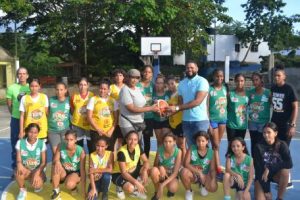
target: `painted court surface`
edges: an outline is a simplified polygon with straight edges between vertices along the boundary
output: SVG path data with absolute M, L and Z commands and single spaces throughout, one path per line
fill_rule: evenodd
M 9 199 L 15 199 L 18 193 L 18 188 L 15 182 L 11 182 L 10 175 L 11 177 L 12 171 L 10 166 L 11 160 L 10 156 L 11 150 L 9 136 L 9 114 L 5 106 L 0 106 L 0 200 Z M 285 200 L 298 200 L 300 192 L 300 146 L 300 130 L 298 125 L 297 129 L 297 135 L 293 140 L 290 147 L 293 160 L 294 167 L 291 171 L 294 188 L 287 191 L 285 195 Z M 30 196 L 26 199 L 49 199 L 52 192 L 52 188 L 49 182 L 50 166 L 51 155 L 48 150 L 48 160 L 49 162 L 47 168 L 48 179 L 46 183 L 42 192 L 37 194 L 33 193 L 32 189 L 28 189 Z M 194 195 L 194 199 L 202 199 L 215 200 L 223 199 L 223 192 L 222 185 L 223 184 L 219 183 L 219 188 L 217 192 L 213 194 L 210 194 L 206 197 L 201 197 L 199 194 L 199 189 L 195 184 L 193 187 Z M 75 199 L 82 199 L 81 194 L 72 195 L 61 186 L 62 192 L 62 199 L 66 199 L 70 200 Z M 227 145 L 227 140 L 223 139 L 221 143 L 221 153 L 222 163 L 224 166 L 225 160 L 224 156 L 226 151 Z M 180 191 L 171 199 L 178 200 L 184 199 L 185 190 L 180 182 Z M 117 199 L 115 188 L 114 184 L 111 184 L 109 195 L 109 199 Z M 153 186 L 150 179 L 147 187 L 148 193 L 148 199 L 152 198 L 153 192 Z M 273 199 L 275 199 L 277 194 L 276 185 L 272 184 Z M 156 140 L 153 138 L 151 150 L 154 151 L 156 150 Z M 246 138 L 247 146 L 250 147 L 249 139 Z M 162 199 L 167 199 L 166 193 Z M 126 194 L 127 199 L 135 199 L 133 198 L 127 198 L 130 196 Z M 297 124 L 300 125 L 300 120 L 299 118 Z M 253 186 L 251 189 L 252 196 L 253 194 Z M 50 149 L 49 145 L 47 149 Z

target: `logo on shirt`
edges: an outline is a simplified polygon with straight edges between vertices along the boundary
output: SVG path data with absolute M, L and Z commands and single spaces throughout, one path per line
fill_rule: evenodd
M 41 119 L 43 115 L 43 112 L 41 110 L 37 109 L 35 110 L 33 110 L 31 114 L 32 119 L 37 120 Z
M 39 164 L 39 161 L 34 158 L 27 158 L 29 159 L 25 160 L 25 164 L 28 168 L 32 170 L 36 168 L 36 166 L 40 165 Z

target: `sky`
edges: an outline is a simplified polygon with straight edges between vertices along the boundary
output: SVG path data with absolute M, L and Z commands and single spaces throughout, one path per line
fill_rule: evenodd
M 245 20 L 245 14 L 243 9 L 241 6 L 241 4 L 243 4 L 247 2 L 247 0 L 225 0 L 225 2 L 223 6 L 228 8 L 227 14 L 233 18 L 234 20 L 243 21 Z M 284 3 L 286 3 L 285 7 L 283 7 L 283 14 L 289 17 L 295 14 L 300 14 L 300 1 L 298 0 L 283 0 Z M 300 31 L 300 23 L 297 23 L 293 25 L 295 30 Z
M 241 21 L 245 20 L 245 14 L 241 5 L 242 4 L 247 2 L 247 0 L 225 0 L 224 6 L 228 8 L 227 14 L 233 18 L 235 20 Z M 298 0 L 284 0 L 282 1 L 286 3 L 286 5 L 283 9 L 284 12 L 283 13 L 284 15 L 289 16 L 296 14 L 300 14 L 300 1 Z M 296 23 L 298 24 L 294 24 L 294 26 L 295 30 L 300 31 L 300 23 Z M 0 16 L 3 16 L 4 14 L 0 8 Z M 0 27 L 0 32 L 2 32 L 4 31 L 3 27 Z

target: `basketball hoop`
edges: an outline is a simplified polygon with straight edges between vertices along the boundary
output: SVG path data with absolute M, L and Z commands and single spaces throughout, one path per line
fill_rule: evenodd
M 154 59 L 158 59 L 158 55 L 159 57 L 158 53 L 161 51 L 153 51 L 152 50 Z

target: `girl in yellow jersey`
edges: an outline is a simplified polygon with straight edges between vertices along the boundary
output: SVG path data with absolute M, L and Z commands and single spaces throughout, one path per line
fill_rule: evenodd
M 19 137 L 20 139 L 24 137 L 25 133 L 24 132 L 24 128 L 28 126 L 31 123 L 35 123 L 39 125 L 40 129 L 38 136 L 39 139 L 47 139 L 48 123 L 47 124 L 48 104 L 48 98 L 45 94 L 41 93 L 39 93 L 40 87 L 40 83 L 38 79 L 32 79 L 30 83 L 30 89 L 31 93 L 22 97 L 19 109 L 20 113 L 20 130 Z
M 120 91 L 123 87 L 125 85 L 124 81 L 126 76 L 126 72 L 122 69 L 115 69 L 113 72 L 113 74 L 114 84 L 111 84 L 110 87 L 110 94 L 109 94 L 113 99 L 119 103 L 119 95 Z M 112 144 L 115 144 L 115 148 L 113 149 L 117 150 L 120 146 L 121 148 L 123 141 L 123 136 L 121 132 L 121 130 L 118 124 L 117 124 L 113 133 L 112 138 Z M 117 144 L 116 142 L 117 140 Z
M 118 114 L 117 112 L 118 106 L 115 100 L 109 96 L 109 81 L 105 80 L 101 80 L 99 88 L 99 95 L 91 98 L 87 106 L 87 111 L 88 119 L 90 123 L 90 128 L 91 144 L 92 142 L 91 152 L 95 151 L 96 141 L 102 136 L 107 138 L 109 142 L 109 150 L 114 151 L 114 144 L 112 144 L 111 138 L 117 123 Z
M 108 192 L 110 184 L 113 160 L 113 154 L 111 151 L 107 151 L 108 143 L 107 139 L 105 137 L 101 137 L 97 140 L 96 145 L 96 151 L 90 154 L 90 165 L 89 169 L 90 179 L 90 183 L 88 195 L 88 199 L 93 200 L 97 200 L 99 192 L 102 192 L 102 200 L 108 200 Z
M 126 134 L 126 144 L 119 149 L 117 156 L 117 162 L 114 162 L 114 167 L 112 177 L 112 181 L 117 187 L 117 195 L 119 199 L 125 199 L 125 195 L 123 189 L 132 195 L 141 199 L 147 199 L 147 196 L 145 194 L 146 190 L 145 186 L 148 181 L 149 160 L 148 160 L 146 155 L 143 150 L 138 143 L 139 139 L 139 134 L 135 131 L 131 131 Z M 143 164 L 141 165 L 140 160 Z
M 90 135 L 90 125 L 87 118 L 87 113 L 86 106 L 89 100 L 94 94 L 88 90 L 89 88 L 89 83 L 87 79 L 85 78 L 81 78 L 78 85 L 79 88 L 79 92 L 74 94 L 71 98 L 70 103 L 72 116 L 71 121 L 72 125 L 72 129 L 76 131 L 77 133 L 77 144 L 83 147 L 83 142 L 84 138 L 86 138 L 88 149 L 90 153 L 91 148 Z
M 176 142 L 178 147 L 181 149 L 182 153 L 182 162 L 187 150 L 186 149 L 186 140 L 183 134 L 182 125 L 182 111 L 179 111 L 169 117 L 169 124 L 173 134 L 177 136 Z M 168 102 L 170 106 L 178 106 L 179 104 L 179 98 L 177 90 L 177 84 L 174 76 L 169 76 L 167 81 L 169 100 Z

